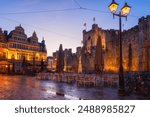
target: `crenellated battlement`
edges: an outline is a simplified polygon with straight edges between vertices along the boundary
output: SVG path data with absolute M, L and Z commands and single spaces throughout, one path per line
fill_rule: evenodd
M 83 30 L 83 45 L 86 47 L 82 49 L 84 49 L 89 52 L 91 56 L 88 59 L 88 55 L 84 58 L 86 62 L 83 63 L 84 68 L 82 69 L 86 71 L 87 69 L 92 71 L 93 70 L 94 72 L 94 66 L 93 68 L 94 63 L 94 59 L 95 51 L 91 51 L 94 43 L 94 46 L 98 45 L 97 44 L 97 40 L 99 37 L 100 36 L 101 37 L 102 45 L 104 53 L 104 71 L 112 71 L 117 72 L 119 63 L 118 64 L 119 54 L 119 30 L 111 29 L 104 29 L 100 28 L 97 24 L 93 24 L 92 27 L 92 29 L 88 31 Z M 144 67 L 147 66 L 147 63 L 143 63 L 148 60 L 142 57 L 147 56 L 144 52 L 146 51 L 142 48 L 145 41 L 145 40 L 149 40 L 150 34 L 149 30 L 150 28 L 150 15 L 147 15 L 149 16 L 139 18 L 139 24 L 127 30 L 124 30 L 122 34 L 123 53 L 123 62 L 124 70 L 127 71 L 133 71 L 150 70 L 147 68 Z M 129 52 L 129 45 L 131 45 L 132 50 L 130 49 L 133 52 Z M 132 55 L 129 54 L 132 53 Z
M 139 25 L 141 23 L 150 21 L 150 15 L 147 15 L 145 18 L 144 16 L 139 19 Z

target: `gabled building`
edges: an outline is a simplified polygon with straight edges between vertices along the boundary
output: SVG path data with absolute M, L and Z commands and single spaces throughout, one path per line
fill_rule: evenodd
M 15 28 L 15 29 L 8 34 L 7 31 L 4 31 L 0 30 L 0 72 L 7 73 L 5 72 L 10 72 L 21 73 L 27 71 L 40 71 L 41 61 L 43 60 L 45 65 L 43 66 L 46 66 L 47 56 L 47 52 L 45 42 L 43 39 L 42 42 L 38 42 L 38 38 L 35 32 L 33 32 L 32 36 L 28 38 L 26 34 L 25 35 L 25 31 L 21 25 L 16 27 Z M 8 65 L 7 63 L 8 61 Z M 6 64 L 3 64 L 4 63 Z

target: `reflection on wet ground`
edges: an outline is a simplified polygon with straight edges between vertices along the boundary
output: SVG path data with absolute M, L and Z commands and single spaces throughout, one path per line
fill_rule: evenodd
M 60 100 L 77 99 L 82 98 L 80 99 L 97 100 L 109 100 L 128 99 L 150 99 L 150 97 L 145 97 L 134 95 L 119 97 L 117 93 L 117 88 L 102 87 L 92 88 L 84 87 L 80 87 L 75 84 L 57 83 L 59 82 L 51 81 L 41 81 L 37 80 L 33 77 L 25 76 L 0 76 L 0 99 L 9 100 Z M 56 95 L 56 92 L 64 93 L 65 95 L 66 96 Z

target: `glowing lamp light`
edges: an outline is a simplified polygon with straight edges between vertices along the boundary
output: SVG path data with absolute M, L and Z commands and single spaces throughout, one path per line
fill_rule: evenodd
M 116 13 L 118 6 L 118 4 L 114 1 L 116 0 L 113 0 L 111 4 L 108 6 L 111 12 L 112 13 Z
M 126 16 L 130 13 L 131 9 L 131 8 L 126 2 L 124 6 L 122 9 L 122 15 Z

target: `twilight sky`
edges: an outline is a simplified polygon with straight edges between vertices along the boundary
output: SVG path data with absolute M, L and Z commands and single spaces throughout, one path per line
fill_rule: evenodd
M 25 33 L 30 37 L 35 29 L 40 42 L 43 36 L 45 38 L 48 52 L 48 55 L 52 55 L 52 52 L 58 50 L 60 44 L 63 44 L 63 48 L 72 48 L 75 53 L 76 47 L 81 46 L 82 34 L 82 30 L 86 28 L 82 25 L 85 23 L 87 24 L 87 30 L 90 30 L 93 23 L 93 17 L 95 17 L 97 24 L 104 29 L 118 29 L 118 18 L 113 19 L 112 15 L 109 12 L 108 6 L 113 0 L 75 0 L 79 3 L 77 3 L 73 0 L 0 0 L 0 27 L 4 30 L 10 31 L 20 24 L 25 29 Z M 142 16 L 150 15 L 150 0 L 116 0 L 117 3 L 119 3 L 119 11 L 126 1 L 132 8 L 132 9 L 127 22 L 124 18 L 123 23 L 123 29 L 128 29 L 138 24 L 138 19 Z M 77 9 L 81 6 L 88 9 L 93 9 L 89 10 Z

